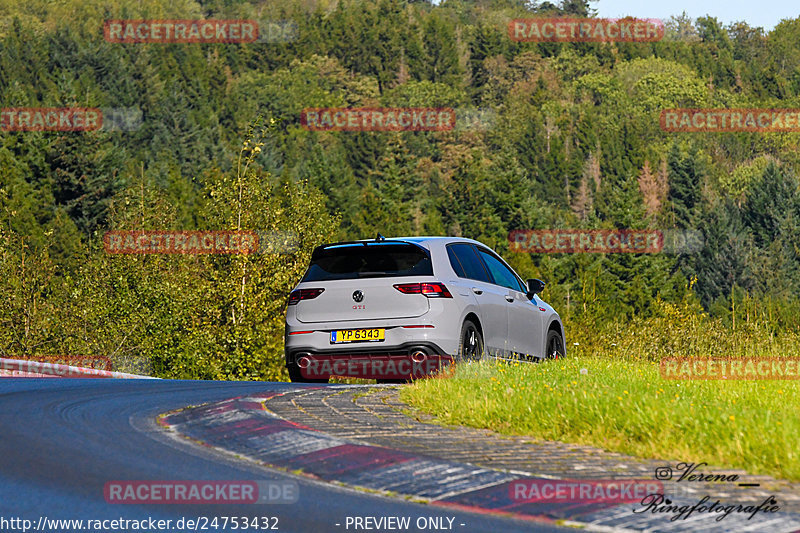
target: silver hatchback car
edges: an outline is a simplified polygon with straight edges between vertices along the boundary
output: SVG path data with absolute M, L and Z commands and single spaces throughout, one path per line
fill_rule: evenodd
M 565 337 L 561 319 L 551 306 L 537 297 L 546 284 L 536 278 L 524 282 L 499 255 L 480 242 L 463 238 L 429 237 L 385 238 L 379 235 L 376 239 L 328 244 L 317 247 L 312 254 L 309 268 L 289 298 L 286 315 L 285 356 L 290 378 L 297 382 L 326 381 L 331 374 L 348 375 L 331 369 L 355 368 L 350 363 L 378 358 L 390 365 L 396 357 L 418 363 L 441 356 L 457 360 L 473 360 L 485 357 L 538 359 L 559 357 L 565 354 Z M 312 374 L 304 370 L 323 359 L 329 365 L 322 373 Z M 399 367 L 402 372 L 386 374 L 382 377 L 414 377 Z M 380 377 L 360 374 L 355 377 Z

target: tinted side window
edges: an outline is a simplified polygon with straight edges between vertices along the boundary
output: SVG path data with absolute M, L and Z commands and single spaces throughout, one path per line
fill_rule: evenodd
M 463 267 L 460 262 L 456 256 L 452 246 L 448 246 L 447 249 L 448 256 L 451 266 L 457 275 L 458 277 L 465 278 L 467 277 Z
M 454 255 L 461 269 L 454 265 L 454 269 L 459 276 L 480 281 L 491 282 L 475 250 L 470 244 L 463 243 L 448 245 L 447 249 L 452 263 Z
M 512 271 L 497 258 L 492 254 L 485 250 L 479 249 L 482 258 L 493 278 L 495 284 L 522 292 L 526 292 L 521 286 L 519 281 Z

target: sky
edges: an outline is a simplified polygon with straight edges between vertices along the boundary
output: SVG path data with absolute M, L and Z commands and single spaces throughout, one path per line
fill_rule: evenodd
M 742 20 L 754 27 L 761 26 L 768 32 L 782 19 L 800 17 L 800 0 L 669 0 L 662 2 L 643 2 L 639 0 L 598 0 L 589 5 L 598 12 L 597 16 L 603 18 L 617 18 L 629 15 L 638 18 L 657 18 L 666 21 L 671 15 L 679 15 L 685 11 L 693 20 L 701 16 L 710 15 L 715 17 L 725 25 Z

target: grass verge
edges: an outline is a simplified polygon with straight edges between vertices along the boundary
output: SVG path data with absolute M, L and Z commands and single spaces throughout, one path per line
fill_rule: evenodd
M 445 423 L 492 429 L 499 432 L 588 445 L 642 457 L 691 462 L 706 462 L 710 465 L 742 468 L 753 474 L 764 474 L 795 481 L 800 480 L 800 417 L 796 414 L 800 400 L 800 381 L 676 381 L 662 379 L 657 362 L 622 356 L 608 357 L 581 356 L 538 364 L 489 362 L 459 365 L 448 379 L 421 380 L 402 390 L 400 398 Z

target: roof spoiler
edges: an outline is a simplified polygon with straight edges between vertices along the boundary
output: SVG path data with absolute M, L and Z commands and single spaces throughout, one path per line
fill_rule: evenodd
M 400 243 L 413 245 L 427 253 L 428 253 L 427 249 L 415 242 L 398 239 L 387 239 L 379 233 L 374 240 L 344 241 L 325 244 L 315 247 L 312 252 L 311 259 L 312 261 L 318 258 L 326 249 L 337 246 L 356 245 L 361 245 L 368 246 L 372 244 L 389 244 Z

